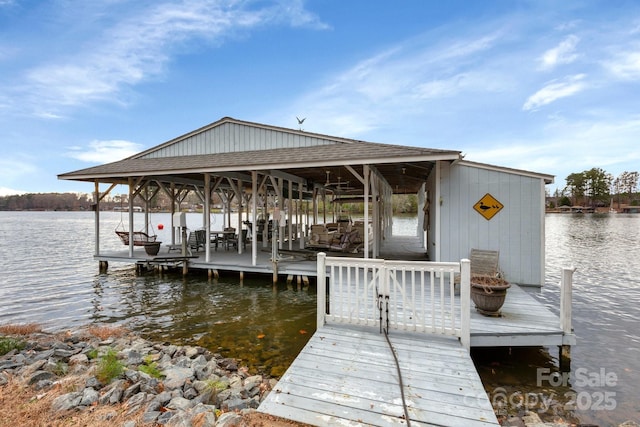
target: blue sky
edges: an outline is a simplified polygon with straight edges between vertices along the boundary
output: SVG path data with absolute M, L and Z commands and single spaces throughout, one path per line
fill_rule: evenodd
M 0 0 L 0 195 L 16 192 L 92 192 L 91 184 L 57 180 L 57 174 L 123 158 L 225 117 L 298 129 L 296 117 L 306 117 L 303 128 L 307 131 L 377 142 L 459 150 L 470 160 L 556 175 L 556 186 L 563 187 L 567 175 L 598 167 L 616 176 L 623 171 L 640 171 L 640 3 L 633 1 L 389 1 L 359 0 L 221 1 L 57 0 L 48 1 Z

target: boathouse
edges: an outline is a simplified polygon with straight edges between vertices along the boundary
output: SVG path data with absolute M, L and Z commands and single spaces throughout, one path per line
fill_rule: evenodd
M 406 425 L 410 423 L 491 426 L 499 425 L 469 354 L 470 347 L 558 345 L 566 349 L 576 341 L 571 326 L 571 269 L 563 269 L 560 318 L 518 286 L 544 284 L 544 235 L 545 185 L 554 181 L 553 176 L 468 161 L 460 151 L 374 143 L 243 121 L 227 117 L 123 160 L 59 175 L 60 179 L 84 181 L 94 183 L 96 236 L 94 258 L 104 266 L 109 262 L 133 262 L 140 266 L 176 266 L 202 269 L 247 272 L 304 277 L 317 276 L 317 331 L 258 410 L 315 425 Z M 478 252 L 499 254 L 499 270 L 512 285 L 499 317 L 487 317 L 470 308 L 471 255 Z M 129 188 L 128 230 L 118 233 L 125 245 L 118 251 L 101 249 L 100 202 L 119 184 Z M 391 198 L 395 194 L 416 194 L 420 212 L 414 237 L 393 236 Z M 171 198 L 171 241 L 158 248 L 149 235 L 149 203 L 160 190 Z M 188 230 L 178 206 L 188 192 L 195 192 L 203 202 L 202 225 L 195 230 Z M 212 195 L 217 193 L 225 207 L 225 229 L 213 230 L 210 218 Z M 335 216 L 342 202 L 361 201 L 364 215 L 355 221 Z M 134 215 L 133 200 L 137 196 L 146 202 L 145 212 Z M 230 251 L 217 248 L 228 232 L 235 244 Z M 226 230 L 234 214 L 237 230 Z M 133 224 L 136 217 L 144 216 L 144 224 Z
M 261 239 L 257 222 L 267 210 L 278 215 L 277 250 L 306 250 L 309 241 L 319 236 L 313 233 L 311 225 L 332 223 L 337 220 L 318 210 L 319 200 L 325 200 L 323 207 L 346 198 L 364 202 L 364 216 L 361 220 L 359 253 L 363 258 L 379 257 L 391 235 L 392 225 L 391 198 L 392 194 L 416 194 L 418 198 L 421 212 L 416 241 L 425 259 L 433 261 L 455 261 L 468 257 L 472 248 L 499 251 L 501 272 L 512 283 L 541 286 L 544 282 L 544 210 L 545 184 L 553 182 L 553 176 L 468 161 L 459 151 L 374 143 L 249 122 L 227 117 L 122 160 L 59 175 L 59 179 L 93 182 L 96 205 L 96 228 L 99 228 L 100 201 L 117 185 L 128 185 L 131 204 L 135 196 L 148 201 L 160 190 L 170 195 L 173 210 L 189 191 L 197 192 L 207 213 L 210 209 L 212 193 L 219 193 L 230 215 L 232 200 L 238 208 L 236 224 L 245 223 L 247 247 L 251 257 L 247 271 L 260 270 L 260 255 L 271 236 Z M 131 206 L 129 226 L 132 237 L 127 256 L 108 254 L 101 250 L 98 231 L 96 235 L 95 258 L 102 261 L 140 261 L 141 248 L 135 248 L 135 235 L 144 224 L 134 224 Z M 219 269 L 208 245 L 202 245 L 203 255 L 189 262 L 192 267 Z M 160 256 L 180 242 L 180 234 L 160 248 Z M 208 235 L 212 230 L 207 216 L 203 215 L 202 228 Z M 244 245 L 238 245 L 238 254 L 245 250 Z

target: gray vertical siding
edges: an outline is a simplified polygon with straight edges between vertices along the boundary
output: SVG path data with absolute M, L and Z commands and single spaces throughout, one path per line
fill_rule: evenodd
M 318 138 L 280 130 L 274 130 L 233 123 L 222 123 L 222 124 L 195 134 L 146 154 L 143 158 L 156 158 L 237 152 L 286 148 L 296 148 L 332 144 L 337 143 L 329 139 Z
M 540 178 L 531 177 L 459 164 L 455 165 L 443 164 L 441 180 L 442 201 L 441 248 L 441 261 L 451 261 L 467 257 L 471 248 L 498 250 L 500 254 L 500 267 L 509 281 L 520 284 L 535 285 L 542 285 L 544 281 L 543 273 L 544 254 L 543 250 L 544 220 L 541 192 L 544 188 Z M 492 220 L 487 220 L 473 209 L 473 205 L 488 192 L 505 206 Z

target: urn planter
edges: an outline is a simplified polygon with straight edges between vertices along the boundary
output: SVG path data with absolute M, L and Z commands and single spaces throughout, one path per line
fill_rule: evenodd
M 156 242 L 152 243 L 146 243 L 144 246 L 145 252 L 149 255 L 157 255 L 159 251 L 161 242 Z
M 471 277 L 471 297 L 476 307 L 477 311 L 486 316 L 500 316 L 500 311 L 505 301 L 507 290 L 511 285 L 504 279 L 499 277 L 475 275 Z

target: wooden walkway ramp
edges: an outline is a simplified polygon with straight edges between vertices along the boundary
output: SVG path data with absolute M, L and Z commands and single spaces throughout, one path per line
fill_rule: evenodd
M 259 411 L 318 426 L 375 426 L 406 425 L 399 378 L 393 354 L 383 334 L 374 328 L 351 325 L 326 325 L 317 331 L 264 402 L 259 406 Z M 398 357 L 407 408 L 411 426 L 495 426 L 499 424 L 468 352 L 456 339 L 405 333 L 393 332 L 388 336 Z
M 479 376 L 470 357 L 469 260 L 458 263 L 436 263 L 336 258 L 318 254 L 318 326 L 316 332 L 271 393 L 259 407 L 259 411 L 318 426 L 386 426 L 391 425 L 432 426 L 498 426 L 497 421 Z M 461 300 L 455 305 L 453 278 L 456 273 L 461 275 Z M 389 331 L 388 339 L 382 332 L 382 328 Z

